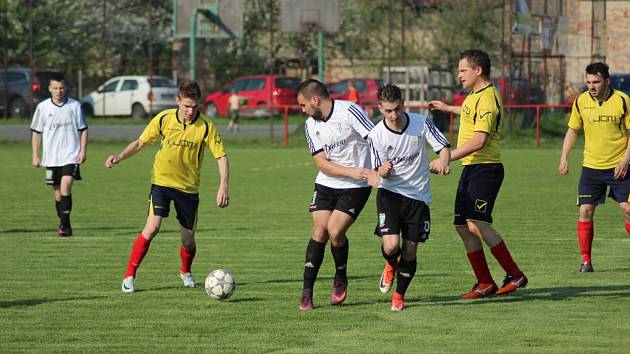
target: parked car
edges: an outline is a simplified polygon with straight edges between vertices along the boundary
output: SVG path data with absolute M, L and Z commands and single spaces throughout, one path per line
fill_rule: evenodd
M 379 79 L 355 78 L 357 79 L 348 79 L 329 84 L 328 87 L 331 98 L 335 99 L 348 100 L 348 81 L 352 80 L 359 94 L 359 104 L 364 105 L 377 105 L 378 101 L 377 96 L 378 88 L 383 86 L 383 81 Z
M 108 80 L 97 89 L 81 99 L 81 103 L 84 113 L 89 116 L 131 116 L 138 119 L 157 113 L 164 109 L 176 107 L 176 99 L 178 92 L 178 88 L 172 80 L 166 77 L 156 76 L 120 76 Z
M 534 84 L 529 84 L 525 79 L 513 79 L 509 88 L 505 78 L 497 78 L 492 80 L 492 82 L 497 88 L 502 100 L 502 104 L 544 104 L 544 93 L 541 88 Z M 457 106 L 461 106 L 469 91 L 469 89 L 460 89 L 454 92 L 452 96 L 451 104 Z
M 233 90 L 242 98 L 240 115 L 246 117 L 252 117 L 265 116 L 269 114 L 269 102 L 274 106 L 282 106 L 287 105 L 294 106 L 298 105 L 295 95 L 295 90 L 301 81 L 297 78 L 277 75 L 254 75 L 252 76 L 242 76 L 229 83 L 221 90 L 213 92 L 206 96 L 203 109 L 206 115 L 210 117 L 219 116 L 227 116 L 229 107 L 228 102 Z
M 0 68 L 0 113 L 4 114 L 7 108 L 10 117 L 26 118 L 30 116 L 39 102 L 51 97 L 51 95 L 48 89 L 49 83 L 49 79 L 51 75 L 61 73 L 61 71 L 54 69 L 36 69 L 32 75 L 30 68 L 17 67 L 13 67 L 6 70 Z M 67 96 L 74 96 L 74 85 L 70 79 L 66 79 Z

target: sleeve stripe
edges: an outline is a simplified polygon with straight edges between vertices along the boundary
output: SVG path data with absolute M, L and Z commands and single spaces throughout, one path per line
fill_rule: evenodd
M 376 149 L 373 144 L 373 141 L 370 139 L 368 139 L 369 147 L 371 151 L 372 168 L 376 169 L 377 168 L 381 166 L 381 160 L 377 150 Z
M 314 156 L 324 151 L 324 149 L 320 149 L 316 151 L 314 151 L 310 154 L 313 156 Z
M 352 105 L 348 107 L 349 112 L 362 124 L 365 129 L 370 130 L 374 127 L 373 123 L 367 118 L 363 112 Z
M 308 147 L 310 152 L 313 153 L 314 153 L 315 148 L 311 138 L 309 134 L 307 126 L 305 124 L 305 135 L 307 142 Z
M 449 146 L 449 142 L 446 139 L 430 120 L 425 121 L 430 132 L 436 140 L 440 143 L 445 146 Z

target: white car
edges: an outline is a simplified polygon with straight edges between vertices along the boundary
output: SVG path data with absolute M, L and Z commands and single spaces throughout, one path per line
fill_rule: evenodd
M 152 76 L 118 76 L 107 81 L 96 90 L 80 99 L 84 114 L 91 116 L 131 116 L 138 119 L 147 117 L 147 113 L 152 115 L 168 108 L 176 107 L 176 97 L 178 93 L 178 87 L 168 77 Z

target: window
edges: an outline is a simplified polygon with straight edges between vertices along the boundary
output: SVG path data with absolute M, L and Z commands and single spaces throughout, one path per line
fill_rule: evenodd
M 356 80 L 355 82 L 354 80 L 354 85 L 358 92 L 367 92 L 368 90 L 367 86 L 364 80 Z
M 138 82 L 135 80 L 124 80 L 121 89 L 121 91 L 137 90 L 138 86 Z
M 298 79 L 288 78 L 278 78 L 280 79 L 275 79 L 275 87 L 278 88 L 287 88 L 296 89 L 299 84 L 300 83 Z
M 146 80 L 148 81 L 150 86 L 153 87 L 177 87 L 173 81 L 165 77 L 153 77 Z
M 251 79 L 247 80 L 247 83 L 244 90 L 249 91 L 256 90 L 260 90 L 264 89 L 266 80 L 262 78 L 254 78 L 256 79 Z
M 244 79 L 243 80 L 239 80 L 227 86 L 225 89 L 226 92 L 230 92 L 233 90 L 235 90 L 237 92 L 243 91 L 244 90 L 248 80 Z
M 347 92 L 347 81 L 343 81 L 333 85 L 333 86 L 330 87 L 329 92 L 338 94 Z
M 103 87 L 102 92 L 114 92 L 117 86 L 119 81 L 117 80 L 112 82 L 111 82 Z

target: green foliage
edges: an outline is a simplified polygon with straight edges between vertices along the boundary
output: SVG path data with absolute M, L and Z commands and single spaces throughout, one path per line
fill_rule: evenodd
M 442 67 L 453 68 L 457 67 L 460 51 L 474 48 L 483 50 L 493 55 L 499 52 L 501 35 L 501 17 L 502 3 L 495 0 L 469 1 L 448 0 L 441 1 L 437 12 L 425 17 L 425 29 L 430 30 L 432 40 L 426 48 L 427 61 Z
M 200 283 L 211 269 L 226 268 L 235 274 L 238 289 L 230 300 L 222 302 L 209 299 L 202 289 L 185 289 L 178 277 L 179 230 L 173 209 L 139 270 L 136 294 L 121 294 L 120 283 L 133 239 L 144 223 L 150 171 L 154 150 L 144 151 L 110 170 L 103 167 L 104 157 L 123 148 L 124 144 L 92 144 L 82 172 L 84 179 L 73 188 L 73 238 L 60 240 L 54 233 L 56 218 L 50 190 L 44 184 L 44 171 L 30 167 L 30 144 L 1 143 L 0 193 L 6 197 L 0 208 L 0 266 L 3 272 L 0 302 L 0 340 L 3 352 L 206 352 L 219 353 L 274 352 L 345 353 L 390 352 L 462 353 L 481 350 L 488 353 L 627 353 L 627 335 L 630 331 L 630 286 L 627 281 L 629 243 L 618 208 L 612 201 L 598 207 L 593 255 L 596 273 L 578 274 L 579 257 L 575 236 L 575 188 L 579 174 L 579 153 L 571 156 L 572 172 L 565 178 L 556 172 L 558 156 L 556 150 L 512 149 L 504 151 L 506 177 L 494 212 L 495 224 L 516 260 L 529 277 L 529 286 L 513 295 L 477 301 L 462 301 L 458 297 L 472 286 L 474 278 L 461 243 L 452 226 L 452 204 L 460 168 L 454 164 L 453 176 L 432 176 L 431 239 L 419 247 L 419 268 L 405 298 L 409 308 L 402 313 L 390 313 L 390 297 L 381 294 L 376 287 L 383 265 L 378 239 L 373 234 L 375 218 L 375 192 L 348 234 L 350 241 L 349 296 L 345 304 L 335 308 L 328 303 L 334 269 L 328 252 L 315 287 L 315 310 L 302 314 L 297 308 L 301 289 L 304 251 L 312 227 L 307 205 L 312 193 L 315 166 L 305 146 L 287 149 L 261 146 L 234 146 L 227 142 L 231 166 L 231 205 L 223 211 L 213 205 L 218 180 L 215 162 L 205 159 L 197 236 L 197 256 L 192 269 Z M 500 282 L 504 273 L 487 250 L 488 261 L 495 280 Z

